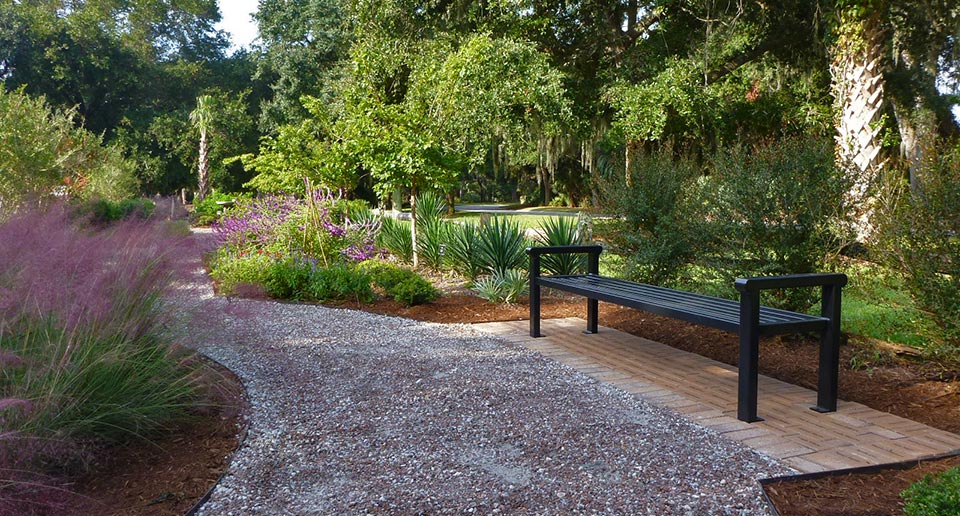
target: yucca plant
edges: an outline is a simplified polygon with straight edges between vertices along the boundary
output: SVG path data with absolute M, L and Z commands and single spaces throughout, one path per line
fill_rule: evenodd
M 411 233 L 410 222 L 397 220 L 389 217 L 384 217 L 379 231 L 376 238 L 376 242 L 378 246 L 387 250 L 400 261 L 404 263 L 411 263 L 413 255 L 413 247 Z
M 467 224 L 451 224 L 449 239 L 445 255 L 447 263 L 462 275 L 473 281 L 483 273 L 484 269 L 482 258 L 479 253 L 480 243 L 479 232 L 475 224 L 465 223 Z
M 483 268 L 493 274 L 505 275 L 506 271 L 524 267 L 527 259 L 525 251 L 528 242 L 518 224 L 502 217 L 493 217 L 488 224 L 479 228 L 479 255 L 483 262 Z
M 584 240 L 580 230 L 581 224 L 581 217 L 559 216 L 561 217 L 551 217 L 544 220 L 541 227 L 537 231 L 537 239 L 539 243 L 548 246 L 580 245 Z M 568 254 L 546 254 L 541 259 L 541 266 L 548 272 L 559 275 L 575 274 L 584 270 L 586 263 L 585 256 L 581 254 Z
M 424 192 L 416 198 L 417 212 L 417 250 L 419 258 L 427 267 L 436 270 L 442 269 L 444 258 L 444 251 L 449 235 L 448 223 L 444 219 L 447 208 L 443 197 L 434 192 Z
M 495 273 L 491 275 L 480 278 L 475 284 L 473 289 L 479 297 L 491 302 L 511 303 L 515 302 L 528 292 L 529 285 L 528 276 L 525 270 L 511 269 L 501 273 Z

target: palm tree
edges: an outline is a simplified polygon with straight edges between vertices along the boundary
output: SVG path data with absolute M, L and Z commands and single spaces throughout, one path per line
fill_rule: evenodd
M 870 192 L 885 162 L 880 134 L 885 98 L 883 71 L 885 54 L 883 25 L 881 11 L 870 3 L 859 5 L 855 2 L 853 6 L 840 5 L 838 11 L 837 39 L 832 48 L 832 88 L 838 113 L 836 128 L 837 153 L 838 161 L 848 175 L 851 186 L 847 199 L 857 226 L 858 238 L 864 238 L 869 232 Z
M 213 98 L 209 95 L 203 95 L 197 98 L 197 107 L 189 115 L 190 120 L 200 133 L 198 164 L 198 191 L 196 196 L 197 200 L 202 200 L 207 194 L 209 189 L 208 132 L 211 126 L 213 111 Z

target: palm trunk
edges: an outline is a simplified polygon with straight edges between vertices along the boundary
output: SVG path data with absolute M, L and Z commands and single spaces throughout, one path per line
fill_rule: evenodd
M 831 66 L 832 88 L 838 113 L 836 142 L 838 162 L 848 176 L 851 185 L 846 198 L 855 222 L 858 238 L 863 239 L 870 233 L 870 199 L 871 191 L 885 163 L 879 133 L 882 128 L 880 123 L 884 104 L 884 86 L 882 73 L 884 50 L 880 14 L 874 11 L 861 18 L 851 15 L 841 16 L 840 36 L 833 50 L 833 62 Z
M 197 200 L 201 200 L 208 194 L 209 186 L 208 139 L 206 130 L 201 130 L 199 149 L 198 170 L 198 187 Z

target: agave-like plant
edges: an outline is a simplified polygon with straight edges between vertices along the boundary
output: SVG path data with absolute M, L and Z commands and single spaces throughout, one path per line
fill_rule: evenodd
M 377 235 L 377 245 L 382 248 L 386 249 L 399 260 L 404 263 L 411 263 L 413 255 L 413 249 L 410 225 L 409 221 L 402 221 L 394 219 L 390 217 L 383 217 L 382 223 L 379 231 Z
M 528 246 L 528 242 L 518 224 L 502 217 L 493 217 L 487 225 L 481 227 L 479 231 L 479 255 L 483 261 L 484 268 L 492 274 L 504 275 L 509 269 L 516 269 L 524 267 L 526 260 L 525 248 Z
M 446 260 L 449 265 L 472 282 L 484 272 L 484 262 L 479 252 L 480 244 L 479 230 L 475 224 L 465 223 L 467 224 L 451 224 L 449 239 L 445 255 Z
M 479 297 L 491 302 L 511 303 L 515 302 L 528 292 L 529 284 L 528 276 L 526 271 L 517 269 L 511 269 L 506 271 L 502 274 L 498 273 L 483 277 L 476 282 L 473 289 Z
M 449 226 L 444 217 L 447 210 L 446 204 L 442 196 L 434 192 L 424 192 L 416 198 L 417 212 L 417 251 L 419 260 L 432 269 L 437 270 L 442 269 L 444 258 L 444 250 L 448 240 L 450 231 Z
M 546 218 L 537 232 L 537 239 L 542 245 L 553 246 L 580 245 L 584 240 L 581 230 L 581 217 L 561 216 Z M 564 275 L 575 274 L 584 270 L 586 262 L 583 254 L 547 254 L 542 257 L 541 265 L 543 269 L 553 274 Z

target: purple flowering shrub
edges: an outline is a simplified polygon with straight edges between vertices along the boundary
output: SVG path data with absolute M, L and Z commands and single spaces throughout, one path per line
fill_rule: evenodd
M 220 246 L 211 259 L 211 275 L 217 282 L 221 292 L 231 294 L 250 285 L 261 285 L 271 296 L 287 299 L 327 299 L 320 292 L 351 291 L 347 296 L 370 297 L 351 287 L 341 289 L 339 284 L 353 285 L 361 283 L 363 276 L 357 273 L 358 281 L 346 281 L 341 269 L 384 254 L 374 243 L 381 222 L 371 214 L 362 201 L 351 201 L 343 198 L 342 192 L 335 194 L 331 190 L 316 188 L 306 181 L 304 199 L 270 196 L 244 202 L 214 227 Z M 338 268 L 337 288 L 328 289 L 320 286 L 332 276 L 314 272 L 317 267 L 324 269 Z M 308 275 L 304 264 L 313 264 Z
M 160 225 L 129 219 L 99 230 L 74 227 L 64 209 L 58 207 L 42 212 L 20 212 L 0 224 L 0 357 L 0 513 L 36 512 L 35 502 L 46 504 L 40 512 L 54 513 L 64 497 L 38 494 L 57 487 L 57 480 L 46 476 L 50 469 L 61 470 L 83 463 L 90 447 L 148 435 L 184 413 L 197 397 L 196 372 L 188 353 L 171 345 L 166 328 L 173 323 L 173 312 L 164 309 L 163 294 L 175 282 L 176 267 L 187 244 L 185 237 L 174 237 Z
M 375 245 L 376 234 L 380 227 L 379 219 L 369 216 L 365 217 L 355 216 L 363 212 L 342 197 L 342 191 L 336 196 L 328 189 L 313 188 L 308 180 L 306 184 L 305 211 L 306 216 L 302 228 L 304 235 L 304 253 L 322 260 L 327 267 L 333 262 L 344 260 L 355 262 L 360 262 L 376 257 L 382 253 Z
M 294 197 L 270 195 L 241 201 L 236 208 L 212 226 L 220 246 L 238 251 L 254 249 L 266 249 L 277 243 L 280 236 L 278 231 L 302 205 Z

